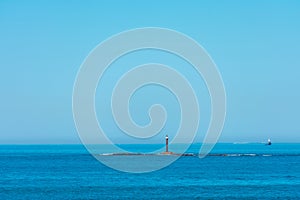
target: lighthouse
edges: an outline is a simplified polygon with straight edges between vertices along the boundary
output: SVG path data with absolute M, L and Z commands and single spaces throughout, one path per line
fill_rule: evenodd
M 165 138 L 165 143 L 166 147 L 164 148 L 166 148 L 164 153 L 163 151 L 161 154 L 166 155 L 176 155 L 174 153 L 169 151 L 168 146 L 168 138 L 169 140 L 168 135 L 166 135 Z
M 167 134 L 165 138 L 166 140 L 166 151 L 164 152 L 168 152 L 168 136 Z

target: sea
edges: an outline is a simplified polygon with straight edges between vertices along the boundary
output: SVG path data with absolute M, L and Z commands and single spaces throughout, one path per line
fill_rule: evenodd
M 170 165 L 157 171 L 146 173 L 130 173 L 117 171 L 106 166 L 89 153 L 83 145 L 0 145 L 0 199 L 105 199 L 300 199 L 300 144 L 291 143 L 287 144 L 275 143 L 269 146 L 259 143 L 219 143 L 214 148 L 210 155 L 201 159 L 197 156 L 183 156 Z M 131 145 L 120 145 L 121 147 L 141 152 L 160 146 L 150 145 Z M 198 154 L 201 144 L 193 144 L 186 152 Z

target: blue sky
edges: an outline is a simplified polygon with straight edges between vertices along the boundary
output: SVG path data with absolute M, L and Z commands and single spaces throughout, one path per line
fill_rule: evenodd
M 80 143 L 75 127 L 72 115 L 72 91 L 77 72 L 84 59 L 95 46 L 110 36 L 129 29 L 144 27 L 162 27 L 177 30 L 192 37 L 205 48 L 217 65 L 223 78 L 227 95 L 227 116 L 220 142 L 261 142 L 270 137 L 276 142 L 300 142 L 299 114 L 300 110 L 300 59 L 300 1 L 138 1 L 76 1 L 14 1 L 2 0 L 0 4 L 0 65 L 1 69 L 0 78 L 1 103 L 0 108 L 0 143 L 9 144 L 30 143 Z M 204 117 L 197 141 L 201 140 L 209 117 Z M 178 118 L 174 117 L 175 122 L 168 124 L 167 133 L 176 129 Z M 206 106 L 210 100 L 203 100 L 202 108 L 204 116 L 210 112 Z M 169 59 L 167 55 L 159 56 L 157 52 L 150 58 Z M 167 94 L 161 101 L 172 101 L 173 97 Z M 147 56 L 141 54 L 137 61 L 147 61 Z M 145 101 L 142 94 L 136 94 L 137 101 Z M 153 94 L 155 88 L 146 88 L 144 92 Z M 176 101 L 169 109 L 176 114 Z M 133 60 L 125 59 L 124 63 L 130 64 Z M 158 88 L 157 93 L 164 97 L 162 91 Z M 137 113 L 135 119 L 139 120 L 141 114 Z M 106 128 L 113 129 L 107 121 Z M 204 91 L 203 86 L 199 86 L 199 91 Z M 151 99 L 144 104 L 152 104 Z M 193 77 L 187 77 L 196 81 Z M 141 117 L 141 123 L 145 122 Z

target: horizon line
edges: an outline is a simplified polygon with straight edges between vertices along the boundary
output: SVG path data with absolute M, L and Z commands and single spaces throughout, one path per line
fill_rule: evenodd
M 18 146 L 18 145 L 22 146 L 23 145 L 45 145 L 80 145 L 85 146 L 86 144 L 78 143 L 0 143 L 0 146 L 3 146 L 8 145 L 6 146 L 13 145 Z M 114 145 L 164 145 L 164 143 L 114 143 Z M 264 144 L 267 142 L 219 142 L 214 145 L 221 144 Z M 300 140 L 299 142 L 272 142 L 272 144 L 300 144 Z M 88 145 L 111 145 L 107 143 L 103 143 L 101 144 L 87 144 Z M 197 142 L 195 143 L 191 143 L 191 145 L 194 145 L 203 144 L 205 143 Z M 187 143 L 171 143 L 174 144 L 189 144 Z M 207 142 L 206 144 L 208 144 Z

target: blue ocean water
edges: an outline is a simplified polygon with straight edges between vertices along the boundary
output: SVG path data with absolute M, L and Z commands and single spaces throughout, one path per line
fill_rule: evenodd
M 200 159 L 196 156 L 182 157 L 171 165 L 161 170 L 149 173 L 139 174 L 133 174 L 116 171 L 105 166 L 88 153 L 82 145 L 0 145 L 0 199 L 132 199 L 300 199 L 300 144 L 275 144 L 268 146 L 261 144 L 217 144 L 212 153 L 217 154 L 226 154 L 226 156 L 210 156 Z M 121 145 L 122 147 L 140 152 L 156 149 L 157 145 Z M 198 153 L 200 144 L 194 144 L 187 152 Z

